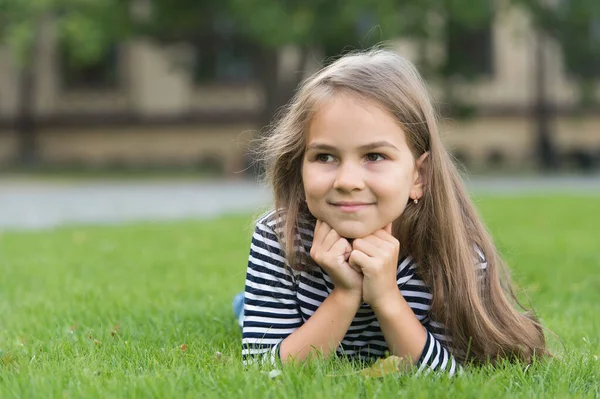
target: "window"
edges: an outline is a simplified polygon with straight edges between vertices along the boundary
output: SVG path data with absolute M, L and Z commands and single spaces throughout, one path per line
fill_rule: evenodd
M 89 60 L 82 60 L 74 56 L 69 50 L 70 49 L 64 44 L 60 46 L 61 75 L 63 86 L 67 89 L 97 89 L 116 88 L 118 85 L 118 50 L 116 44 L 112 44 L 104 51 L 100 55 L 97 59 Z
M 564 26 L 562 34 L 562 45 L 564 56 L 564 61 L 566 68 L 568 74 L 576 78 L 591 79 L 600 78 L 600 19 L 589 18 L 587 21 L 583 21 L 579 24 L 571 24 Z
M 367 49 L 378 44 L 382 40 L 380 23 L 373 13 L 361 12 L 355 22 L 339 28 L 335 31 L 329 32 L 329 36 L 322 35 L 321 40 L 323 52 L 323 64 L 328 65 L 343 55 L 349 52 L 362 49 Z
M 447 26 L 446 59 L 446 71 L 449 76 L 459 76 L 468 78 L 493 75 L 493 51 L 492 28 L 492 19 L 489 18 L 476 25 L 472 26 L 468 26 L 449 19 Z
M 196 61 L 195 65 L 194 76 L 196 83 L 216 82 L 227 83 L 245 83 L 253 80 L 255 74 L 252 56 L 253 52 L 252 46 L 240 37 L 236 36 L 221 36 L 216 34 L 207 37 L 199 43 L 196 44 Z
M 600 78 L 600 9 L 595 6 L 594 2 L 567 0 L 557 0 L 555 13 L 546 22 L 546 27 L 558 40 L 562 48 L 564 64 L 567 74 L 577 79 Z
M 203 34 L 201 39 L 195 41 L 196 55 L 196 60 L 194 72 L 194 78 L 196 83 L 216 82 L 221 83 L 246 83 L 253 80 L 256 75 L 253 56 L 256 50 L 251 42 L 243 37 L 232 20 L 224 16 L 215 16 L 211 27 Z

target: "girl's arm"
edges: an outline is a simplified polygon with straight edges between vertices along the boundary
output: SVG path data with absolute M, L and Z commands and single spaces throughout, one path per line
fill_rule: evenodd
M 457 365 L 455 360 L 442 342 L 435 338 L 429 330 L 429 325 L 422 325 L 402 294 L 398 291 L 397 297 L 390 299 L 386 306 L 374 310 L 387 343 L 391 354 L 407 359 L 407 365 L 416 364 L 421 372 L 425 369 L 434 370 L 446 370 L 451 376 L 455 372 Z
M 325 357 L 336 351 L 351 324 L 354 317 L 362 302 L 362 298 L 334 289 L 305 324 L 285 339 L 281 345 L 280 355 L 283 362 L 293 359 L 302 361 L 310 357 L 315 349 Z
M 263 362 L 274 364 L 279 360 L 280 345 L 283 340 L 302 325 L 303 321 L 297 304 L 294 283 L 294 277 L 285 266 L 284 259 L 275 233 L 267 224 L 267 217 L 258 222 L 252 238 L 247 271 L 245 289 L 244 318 L 242 337 L 242 359 L 244 364 Z
M 244 317 L 244 323 L 242 337 L 242 359 L 245 364 L 257 361 L 275 363 L 280 359 L 287 361 L 290 357 L 299 360 L 305 360 L 313 349 L 321 350 L 326 357 L 336 350 L 348 329 L 363 299 L 336 288 L 304 325 L 298 306 L 294 284 L 294 277 L 287 268 L 275 233 L 263 220 L 258 223 L 252 239 L 246 279 Z
M 446 371 L 449 375 L 453 375 L 459 367 L 456 361 L 447 348 L 450 340 L 444 333 L 443 325 L 430 320 L 429 315 L 425 308 L 424 304 L 432 298 L 425 285 L 415 274 L 416 265 L 414 264 L 401 271 L 397 281 L 402 284 L 397 295 L 389 300 L 386 305 L 374 310 L 391 353 L 397 356 L 412 360 L 412 364 L 416 365 L 420 372 L 433 370 Z
M 400 287 L 400 295 L 390 301 L 389 305 L 376 311 L 377 317 L 386 340 L 391 351 L 399 356 L 409 354 L 421 372 L 434 370 L 445 371 L 450 375 L 454 375 L 461 367 L 457 362 L 448 349 L 451 345 L 451 340 L 443 324 L 431 319 L 431 315 L 422 304 L 433 299 L 431 294 L 423 282 L 416 274 L 416 263 L 401 270 L 398 276 L 398 283 Z M 480 249 L 476 247 L 477 257 L 475 265 L 480 281 L 485 278 L 487 270 L 487 263 L 485 257 Z M 415 320 L 420 320 L 421 327 L 416 324 Z M 456 351 L 461 355 L 466 355 L 461 351 Z

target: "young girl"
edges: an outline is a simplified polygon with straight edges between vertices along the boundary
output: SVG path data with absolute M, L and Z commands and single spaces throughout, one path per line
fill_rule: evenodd
M 346 355 L 366 360 L 391 354 L 402 358 L 407 366 L 455 373 L 457 362 L 495 363 L 502 359 L 528 361 L 547 354 L 543 330 L 533 314 L 517 312 L 507 271 L 466 192 L 452 160 L 440 141 L 436 116 L 426 87 L 413 65 L 392 51 L 377 50 L 344 56 L 306 80 L 262 145 L 267 177 L 274 194 L 274 209 L 257 222 L 251 245 L 244 296 L 242 354 L 244 362 L 305 360 L 316 353 Z

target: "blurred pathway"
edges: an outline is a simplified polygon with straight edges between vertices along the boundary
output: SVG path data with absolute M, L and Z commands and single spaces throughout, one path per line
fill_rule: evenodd
M 225 213 L 252 212 L 270 203 L 270 195 L 268 190 L 251 181 L 161 181 L 66 181 L 11 179 L 0 179 L 0 229 L 31 229 L 51 227 L 66 224 L 116 223 L 133 221 L 215 217 Z M 600 195 L 600 176 L 588 177 L 473 178 L 466 183 L 474 194 L 514 195 L 550 193 Z

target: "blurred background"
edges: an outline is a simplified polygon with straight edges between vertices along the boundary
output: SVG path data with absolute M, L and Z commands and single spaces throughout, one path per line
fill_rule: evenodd
M 592 0 L 219 0 L 0 0 L 0 169 L 4 175 L 91 174 L 163 173 L 214 176 L 228 179 L 253 176 L 248 147 L 278 109 L 290 99 L 300 81 L 342 53 L 382 43 L 414 61 L 430 85 L 443 119 L 443 138 L 456 158 L 473 174 L 534 175 L 541 173 L 595 175 L 600 168 L 600 1 Z

